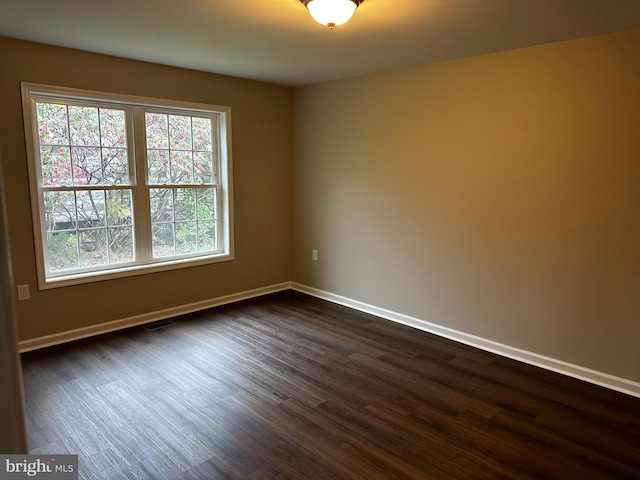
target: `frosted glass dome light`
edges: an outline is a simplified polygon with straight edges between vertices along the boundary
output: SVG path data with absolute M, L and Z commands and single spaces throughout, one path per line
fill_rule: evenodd
M 364 0 L 300 0 L 308 9 L 311 15 L 318 23 L 329 26 L 332 30 L 336 26 L 346 23 L 353 15 L 357 7 Z

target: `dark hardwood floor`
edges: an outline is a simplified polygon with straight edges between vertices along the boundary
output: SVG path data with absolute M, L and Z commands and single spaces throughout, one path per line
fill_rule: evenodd
M 22 355 L 31 453 L 79 453 L 80 479 L 367 479 L 640 479 L 640 400 L 501 357 L 294 292 L 283 292 L 174 319 L 176 325 L 152 331 L 139 327 Z

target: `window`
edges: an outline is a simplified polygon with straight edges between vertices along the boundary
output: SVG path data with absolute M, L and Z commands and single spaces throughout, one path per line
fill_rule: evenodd
M 22 84 L 23 101 L 38 273 L 40 289 L 232 259 L 230 124 L 230 108 L 108 94 L 30 84 Z

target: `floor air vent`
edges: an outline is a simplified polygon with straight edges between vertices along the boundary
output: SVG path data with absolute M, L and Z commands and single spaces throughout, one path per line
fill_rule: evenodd
M 144 328 L 149 331 L 151 331 L 163 328 L 170 326 L 175 325 L 175 323 L 171 321 L 167 320 L 161 320 L 163 321 L 158 321 L 153 323 L 147 324 Z

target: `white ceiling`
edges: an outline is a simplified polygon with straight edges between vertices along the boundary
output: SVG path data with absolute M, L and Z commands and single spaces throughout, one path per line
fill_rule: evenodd
M 302 85 L 398 68 L 442 61 L 527 46 L 618 31 L 640 28 L 640 0 L 365 0 L 349 23 L 331 30 L 314 22 L 299 0 L 0 0 L 0 35 L 135 59 L 289 85 Z

